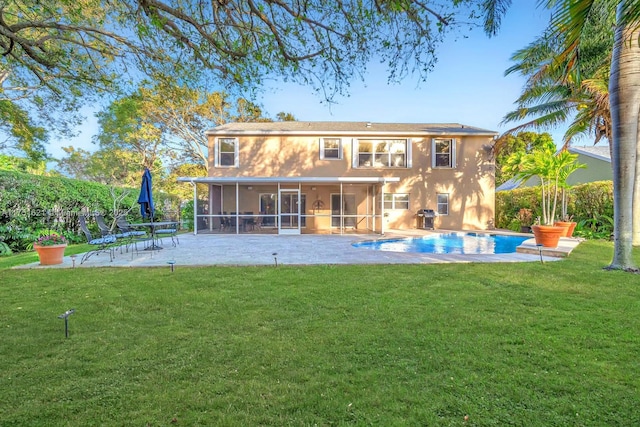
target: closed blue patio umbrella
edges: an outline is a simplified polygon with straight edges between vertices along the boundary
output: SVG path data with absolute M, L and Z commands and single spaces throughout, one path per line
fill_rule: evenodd
M 138 202 L 140 204 L 141 214 L 143 219 L 148 216 L 153 223 L 154 207 L 152 191 L 152 177 L 150 172 L 148 168 L 145 168 L 142 178 L 141 190 L 139 195 Z
M 151 224 L 152 243 L 148 249 L 163 249 L 155 244 L 155 232 L 153 224 L 154 208 L 152 189 L 152 177 L 148 168 L 145 168 L 142 178 L 142 182 L 138 202 L 140 205 L 140 211 L 143 218 L 149 217 Z

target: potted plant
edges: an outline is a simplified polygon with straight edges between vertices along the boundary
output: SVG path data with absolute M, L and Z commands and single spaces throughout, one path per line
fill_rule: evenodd
M 34 243 L 33 247 L 38 254 L 41 265 L 54 265 L 63 263 L 64 252 L 68 242 L 64 236 L 54 232 L 41 235 Z
M 511 155 L 507 160 L 503 170 L 512 173 L 518 179 L 525 181 L 535 177 L 539 178 L 541 189 L 541 199 L 542 223 L 531 226 L 537 243 L 546 247 L 557 247 L 560 238 L 566 231 L 566 227 L 554 226 L 555 220 L 559 190 L 566 186 L 567 177 L 576 170 L 586 166 L 576 162 L 578 155 L 562 150 L 556 153 L 555 146 L 552 141 L 528 153 L 524 152 L 517 152 Z
M 554 225 L 564 227 L 566 231 L 566 233 L 561 237 L 572 237 L 573 235 L 574 230 L 577 224 L 576 222 L 572 220 L 573 216 L 565 215 L 561 221 L 556 221 L 555 220 Z
M 532 231 L 531 227 L 534 221 L 533 217 L 533 213 L 531 209 L 521 208 L 516 215 L 516 219 L 520 225 L 520 233 L 531 233 Z

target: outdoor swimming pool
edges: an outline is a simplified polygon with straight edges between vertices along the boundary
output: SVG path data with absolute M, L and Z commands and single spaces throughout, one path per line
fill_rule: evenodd
M 515 253 L 517 247 L 530 237 L 477 233 L 437 233 L 417 238 L 406 238 L 370 241 L 356 243 L 352 246 L 364 249 L 399 252 L 442 254 L 498 254 Z

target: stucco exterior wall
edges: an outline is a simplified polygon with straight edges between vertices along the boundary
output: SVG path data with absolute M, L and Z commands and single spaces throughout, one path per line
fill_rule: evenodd
M 395 210 L 386 210 L 385 227 L 401 229 L 417 228 L 416 211 L 422 208 L 437 209 L 437 193 L 449 193 L 449 215 L 437 217 L 435 221 L 436 228 L 449 229 L 488 229 L 493 227 L 495 199 L 494 178 L 494 164 L 488 149 L 492 141 L 488 136 L 453 136 L 456 141 L 456 168 L 432 168 L 432 136 L 404 137 L 393 135 L 394 139 L 409 138 L 411 142 L 411 168 L 381 167 L 371 168 L 353 167 L 352 143 L 357 137 L 342 137 L 342 158 L 338 160 L 320 159 L 320 138 L 315 136 L 275 135 L 209 135 L 209 177 L 399 177 L 399 183 L 385 184 L 384 193 L 409 193 L 409 209 Z M 214 156 L 214 144 L 218 137 L 237 137 L 239 144 L 238 156 L 239 167 L 215 167 Z M 315 211 L 321 210 L 330 215 L 331 194 L 340 193 L 340 185 L 323 185 L 303 186 L 302 193 L 306 195 L 307 212 L 313 210 L 312 202 L 322 201 L 322 209 L 317 205 Z M 371 186 L 345 184 L 342 189 L 345 194 L 356 194 L 357 213 L 374 210 L 372 200 L 375 188 L 378 206 L 380 202 L 380 185 Z M 248 189 L 246 185 L 239 189 L 240 199 L 238 203 L 240 211 L 256 210 L 255 203 L 261 193 L 267 191 L 266 187 Z M 225 203 L 235 203 L 235 192 L 225 196 Z M 392 138 L 384 135 L 374 136 L 367 134 L 362 139 L 381 138 Z

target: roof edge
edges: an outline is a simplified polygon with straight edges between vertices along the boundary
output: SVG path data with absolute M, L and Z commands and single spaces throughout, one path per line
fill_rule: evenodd
M 265 183 L 319 183 L 376 183 L 397 182 L 401 181 L 399 177 L 384 177 L 380 176 L 376 177 L 248 177 L 245 176 L 241 177 L 178 177 L 177 182 L 206 183 L 241 183 L 245 184 L 250 183 L 256 184 Z

